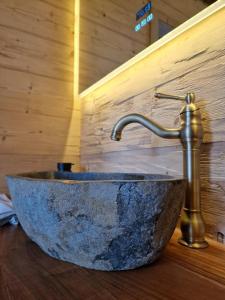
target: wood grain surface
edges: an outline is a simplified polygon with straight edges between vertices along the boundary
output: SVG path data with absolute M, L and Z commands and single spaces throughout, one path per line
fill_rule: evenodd
M 206 300 L 216 299 L 217 300 L 223 300 L 225 291 L 225 269 L 224 265 L 225 255 L 225 247 L 211 240 L 209 249 L 199 250 L 192 250 L 179 245 L 176 240 L 179 233 L 176 232 L 166 249 L 162 257 L 152 265 L 135 270 L 119 272 L 104 272 L 85 269 L 71 264 L 54 259 L 48 256 L 35 244 L 27 237 L 20 227 L 7 226 L 0 228 L 0 300 L 31 300 L 35 299 L 42 300 L 65 300 L 69 299 L 84 300 L 160 300 L 174 300 L 178 299 L 187 300 L 191 299 Z
M 73 95 L 73 70 L 74 42 L 73 38 L 74 24 L 74 1 L 68 0 L 63 1 L 57 0 L 15 0 L 0 0 L 0 7 L 0 192 L 7 191 L 4 179 L 5 174 L 19 173 L 29 171 L 55 169 L 57 161 L 73 161 L 79 168 L 79 109 L 74 106 Z
M 139 113 L 151 118 L 163 126 L 172 128 L 179 126 L 179 112 L 182 106 L 181 102 L 154 98 L 155 91 L 169 93 L 177 95 L 183 95 L 190 90 L 196 93 L 197 102 L 201 110 L 204 129 L 204 141 L 201 157 L 201 194 L 203 213 L 207 228 L 207 233 L 215 239 L 219 235 L 225 239 L 225 128 L 225 25 L 225 8 L 216 13 L 165 45 L 144 59 L 118 75 L 110 81 L 85 96 L 81 99 L 82 105 L 81 164 L 83 169 L 91 171 L 99 171 L 142 172 L 182 175 L 182 150 L 179 140 L 166 140 L 158 137 L 139 125 L 130 125 L 124 130 L 122 140 L 118 142 L 111 141 L 110 136 L 113 125 L 121 117 L 129 113 Z

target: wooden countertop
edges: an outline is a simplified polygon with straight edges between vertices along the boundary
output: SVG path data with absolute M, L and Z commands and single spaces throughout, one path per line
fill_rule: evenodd
M 210 247 L 203 250 L 192 250 L 179 245 L 176 241 L 178 232 L 176 231 L 165 251 L 162 257 L 152 265 L 131 271 L 115 272 L 107 272 L 95 271 L 81 268 L 71 264 L 59 261 L 50 257 L 41 251 L 24 233 L 20 227 L 6 226 L 0 228 L 0 300 L 10 299 L 23 300 L 29 299 L 50 300 L 65 300 L 69 299 L 84 300 L 112 300 L 119 299 L 123 300 L 178 299 L 186 299 L 199 300 L 203 299 L 218 300 L 225 300 L 225 247 L 213 241 L 210 242 Z

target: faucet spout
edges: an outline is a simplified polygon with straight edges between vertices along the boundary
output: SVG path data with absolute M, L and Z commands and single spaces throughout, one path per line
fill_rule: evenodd
M 139 114 L 129 114 L 118 120 L 118 121 L 114 126 L 112 131 L 111 138 L 113 140 L 117 141 L 121 140 L 122 132 L 125 127 L 129 124 L 134 123 L 138 123 L 145 127 L 157 135 L 163 138 L 172 139 L 180 138 L 181 130 L 182 129 L 170 129 L 164 128 L 155 122 Z

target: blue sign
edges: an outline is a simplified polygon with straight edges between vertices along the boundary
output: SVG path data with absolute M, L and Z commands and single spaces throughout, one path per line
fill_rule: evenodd
M 140 30 L 140 29 L 148 24 L 152 21 L 154 17 L 153 13 L 150 14 L 139 23 L 135 26 L 135 30 L 136 32 Z
M 148 3 L 140 10 L 136 13 L 136 21 L 137 21 L 141 18 L 151 10 L 152 4 L 150 1 L 149 3 Z

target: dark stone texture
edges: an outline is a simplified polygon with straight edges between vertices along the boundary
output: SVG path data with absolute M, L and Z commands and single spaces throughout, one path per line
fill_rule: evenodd
M 7 177 L 9 187 L 16 213 L 23 228 L 31 239 L 37 243 L 44 251 L 53 257 L 67 261 L 89 268 L 103 270 L 124 270 L 136 268 L 151 263 L 158 258 L 174 231 L 185 196 L 185 190 L 186 184 L 185 180 L 162 175 L 106 173 L 78 173 L 42 172 Z

